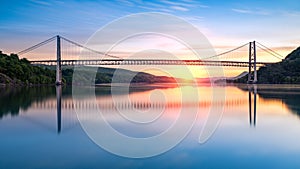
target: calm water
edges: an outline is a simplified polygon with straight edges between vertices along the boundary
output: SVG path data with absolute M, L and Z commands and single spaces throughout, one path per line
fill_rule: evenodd
M 62 93 L 54 87 L 11 89 L 0 89 L 0 148 L 1 152 L 0 169 L 19 168 L 138 168 L 258 168 L 300 168 L 299 156 L 300 152 L 300 86 L 275 86 L 259 85 L 255 87 L 247 86 L 185 86 L 180 89 L 173 85 L 167 85 L 170 87 L 154 86 L 132 88 L 129 95 L 120 87 L 113 97 L 108 87 L 96 87 L 96 107 L 93 103 L 93 98 L 87 95 L 81 100 L 72 100 L 72 88 L 63 88 Z M 101 110 L 108 123 L 117 131 L 131 137 L 142 138 L 158 135 L 170 127 L 178 117 L 181 110 L 191 110 L 196 108 L 199 112 L 195 123 L 187 137 L 171 150 L 154 157 L 137 159 L 121 157 L 106 151 L 93 142 L 83 130 L 74 110 L 74 105 L 77 110 L 82 110 L 87 113 L 87 120 L 90 112 L 95 112 L 97 107 Z M 224 105 L 224 111 L 220 123 L 211 137 L 203 145 L 198 142 L 200 134 L 209 115 L 215 115 L 214 108 L 222 108 Z M 124 118 L 119 112 L 130 114 L 133 110 L 139 112 L 143 115 L 147 115 L 147 111 L 151 113 L 159 112 L 158 118 L 149 123 L 133 123 Z M 187 92 L 196 90 L 199 92 L 199 101 L 192 98 L 182 99 L 180 92 Z M 117 144 L 123 145 L 123 141 L 111 140 Z M 58 100 L 61 93 L 61 106 L 57 106 Z M 221 89 L 226 92 L 226 97 L 222 97 Z M 148 151 L 154 147 L 144 147 L 144 151 Z M 217 91 L 215 98 L 212 91 Z M 100 134 L 105 133 L 99 129 Z M 141 114 L 133 114 L 134 117 Z

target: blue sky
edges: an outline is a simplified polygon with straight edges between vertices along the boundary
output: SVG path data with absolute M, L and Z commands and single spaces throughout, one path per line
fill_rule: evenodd
M 67 37 L 80 43 L 84 43 L 93 33 L 106 24 L 125 15 L 142 12 L 165 12 L 185 19 L 199 28 L 207 37 L 216 48 L 223 49 L 233 47 L 253 40 L 257 40 L 267 45 L 278 49 L 284 47 L 284 49 L 290 50 L 300 45 L 300 4 L 298 0 L 274 0 L 270 1 L 256 0 L 228 0 L 224 1 L 208 0 L 190 0 L 172 1 L 168 0 L 156 1 L 128 0 L 107 1 L 77 0 L 6 0 L 1 1 L 0 12 L 0 49 L 7 53 L 16 52 L 25 48 L 36 42 L 44 40 L 57 34 Z

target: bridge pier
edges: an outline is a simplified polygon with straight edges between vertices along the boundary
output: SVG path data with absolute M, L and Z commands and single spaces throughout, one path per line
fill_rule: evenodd
M 57 52 L 56 67 L 56 85 L 61 85 L 62 83 L 62 77 L 61 62 L 61 44 L 60 37 L 61 36 L 57 35 Z
M 257 76 L 256 59 L 256 46 L 255 41 L 249 43 L 249 61 L 248 65 L 249 63 L 248 79 L 247 83 L 249 83 L 256 84 L 258 80 L 257 81 Z

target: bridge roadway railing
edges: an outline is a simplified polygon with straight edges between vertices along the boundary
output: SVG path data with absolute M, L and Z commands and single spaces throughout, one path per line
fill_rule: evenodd
M 66 66 L 70 66 L 91 65 L 184 65 L 205 66 L 219 66 L 240 67 L 249 67 L 249 62 L 235 61 L 224 61 L 202 60 L 157 60 L 141 59 L 137 60 L 129 59 L 105 59 L 101 60 L 97 59 L 99 60 L 61 60 L 61 65 Z M 30 61 L 31 64 L 36 65 L 55 65 L 57 64 L 57 60 L 37 60 L 35 61 Z M 263 62 L 258 62 L 256 63 L 257 67 L 261 67 L 269 64 L 271 63 Z

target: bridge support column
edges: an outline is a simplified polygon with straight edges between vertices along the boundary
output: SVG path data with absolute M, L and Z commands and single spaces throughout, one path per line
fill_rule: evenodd
M 257 83 L 257 76 L 256 59 L 256 46 L 255 41 L 249 43 L 249 66 L 248 79 L 248 83 Z
M 60 37 L 61 36 L 57 35 L 57 56 L 56 71 L 56 85 L 61 85 L 62 83 L 62 78 L 61 63 L 61 48 Z

